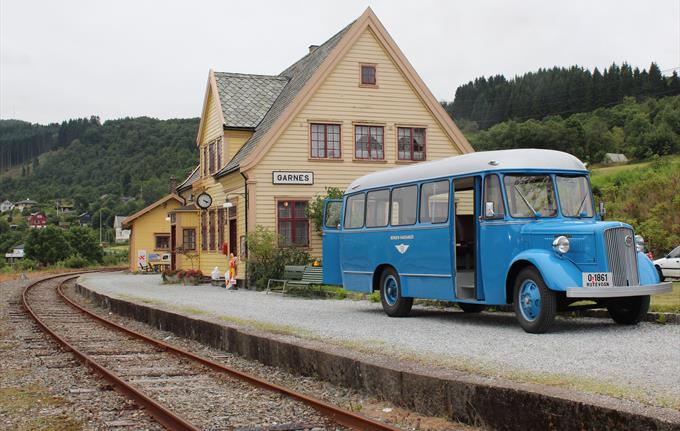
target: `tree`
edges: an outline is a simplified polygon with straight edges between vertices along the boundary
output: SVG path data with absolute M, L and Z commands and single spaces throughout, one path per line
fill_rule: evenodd
M 53 264 L 66 258 L 71 255 L 72 251 L 71 247 L 65 238 L 62 230 L 54 226 L 48 226 L 41 229 L 32 229 L 26 239 L 25 246 L 26 257 L 37 261 L 44 265 L 48 265 Z
M 327 199 L 341 199 L 344 193 L 337 187 L 326 187 L 326 194 L 317 194 L 312 202 L 311 201 L 306 210 L 308 218 L 313 222 L 315 230 L 319 233 L 321 233 L 323 225 L 323 221 L 324 201 Z
M 94 231 L 88 227 L 75 226 L 65 232 L 65 237 L 73 251 L 91 262 L 103 263 L 103 251 L 98 242 L 98 238 Z

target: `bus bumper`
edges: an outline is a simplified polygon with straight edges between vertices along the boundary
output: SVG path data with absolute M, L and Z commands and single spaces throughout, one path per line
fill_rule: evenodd
M 666 293 L 671 292 L 672 288 L 672 282 L 662 282 L 662 283 L 634 286 L 620 286 L 596 288 L 584 288 L 580 287 L 568 288 L 566 291 L 566 296 L 572 298 L 612 298 L 619 297 L 642 296 Z

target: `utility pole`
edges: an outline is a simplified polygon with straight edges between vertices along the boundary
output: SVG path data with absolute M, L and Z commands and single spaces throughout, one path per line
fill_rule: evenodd
M 100 207 L 99 222 L 99 232 L 100 246 L 102 243 L 102 212 Z

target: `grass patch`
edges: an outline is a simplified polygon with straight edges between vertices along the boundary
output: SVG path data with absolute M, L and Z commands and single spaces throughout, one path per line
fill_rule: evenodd
M 368 294 L 356 292 L 346 290 L 339 286 L 325 285 L 312 285 L 306 286 L 293 284 L 287 286 L 285 294 L 288 295 L 298 297 L 324 299 L 332 299 L 341 300 L 345 299 L 356 300 L 364 300 L 368 299 Z
M 37 385 L 31 385 L 19 388 L 14 387 L 4 388 L 0 388 L 0 411 L 4 417 L 14 418 L 18 419 L 17 430 L 72 431 L 83 429 L 83 424 L 64 415 L 46 416 L 39 411 L 46 408 L 67 404 L 63 398 L 51 395 L 47 390 Z
M 302 338 L 318 340 L 320 338 L 311 331 L 289 325 L 283 325 L 249 319 L 244 319 L 231 316 L 221 315 L 217 315 L 216 317 L 221 320 L 230 323 L 248 327 L 279 335 L 283 335 L 296 336 Z
M 664 294 L 651 296 L 651 301 L 650 310 L 654 312 L 663 312 L 680 313 L 680 281 L 674 281 L 671 292 Z

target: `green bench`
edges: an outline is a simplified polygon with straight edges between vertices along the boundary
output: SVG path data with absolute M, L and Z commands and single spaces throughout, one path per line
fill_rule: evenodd
M 300 285 L 305 286 L 322 284 L 323 276 L 323 267 L 305 266 L 284 266 L 284 275 L 282 279 L 269 279 L 265 293 L 275 292 L 273 288 L 280 284 L 282 289 L 280 293 L 285 293 L 286 287 L 289 285 Z

